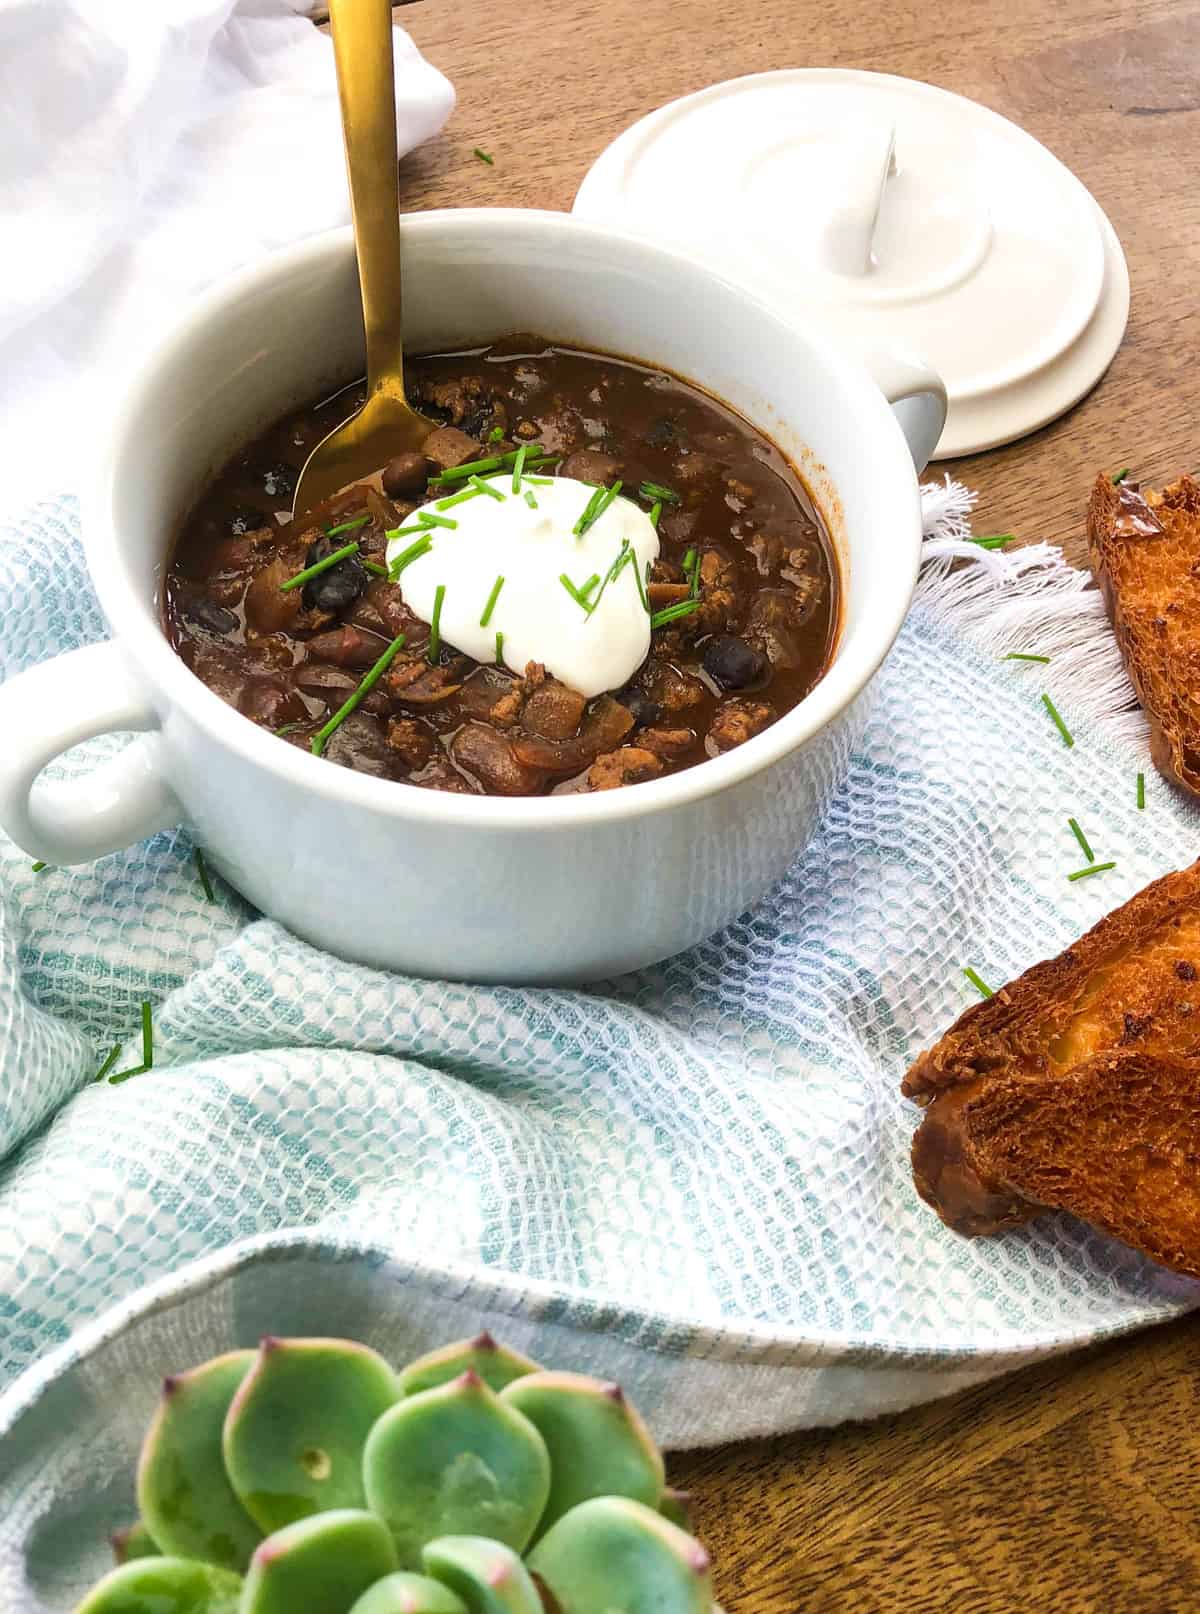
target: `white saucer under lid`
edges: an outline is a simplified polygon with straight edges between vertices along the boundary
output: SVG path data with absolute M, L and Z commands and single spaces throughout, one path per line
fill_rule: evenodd
M 963 97 L 921 82 L 856 70 L 795 68 L 732 80 L 671 103 L 633 125 L 602 154 L 585 178 L 573 206 L 579 216 L 625 227 L 681 247 L 867 350 L 887 347 L 919 355 L 941 373 L 950 397 L 950 413 L 936 456 L 946 458 L 994 447 L 1029 433 L 1068 409 L 1100 379 L 1120 344 L 1129 311 L 1129 275 L 1116 233 L 1088 191 L 1045 147 L 1010 121 Z

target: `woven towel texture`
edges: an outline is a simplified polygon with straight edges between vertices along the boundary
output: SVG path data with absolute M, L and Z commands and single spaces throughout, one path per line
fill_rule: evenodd
M 319 954 L 253 912 L 221 881 L 207 902 L 184 830 L 85 868 L 36 872 L 12 844 L 0 844 L 0 1385 L 137 1288 L 241 1239 L 293 1225 L 373 1244 L 402 1260 L 539 1286 L 559 1297 L 558 1316 L 579 1322 L 617 1304 L 624 1338 L 686 1351 L 690 1331 L 727 1330 L 774 1343 L 780 1364 L 817 1341 L 884 1369 L 926 1352 L 958 1357 L 1086 1339 L 1162 1317 L 1194 1301 L 1198 1291 L 1076 1223 L 1053 1217 L 999 1240 L 953 1238 L 915 1197 L 907 1160 L 915 1112 L 897 1096 L 905 1065 L 973 999 L 963 964 L 996 984 L 1057 949 L 1154 876 L 1191 858 L 1198 818 L 1151 775 L 1144 812 L 1135 807 L 1141 751 L 1083 720 L 1068 751 L 1040 703 L 1042 669 L 984 654 L 929 603 L 917 605 L 882 675 L 867 732 L 820 834 L 762 906 L 687 955 L 588 991 L 479 988 L 384 975 Z M 79 548 L 75 505 L 59 500 L 0 543 L 0 676 L 105 634 Z M 118 1037 L 124 1066 L 140 1059 L 139 1003 L 154 1002 L 155 1069 L 116 1087 L 90 1080 Z M 1080 862 L 1067 817 L 1075 816 L 1112 872 L 1072 885 L 1064 877 Z M 59 767 L 82 771 L 120 740 L 82 746 Z M 781 1399 L 778 1427 L 796 1419 Z

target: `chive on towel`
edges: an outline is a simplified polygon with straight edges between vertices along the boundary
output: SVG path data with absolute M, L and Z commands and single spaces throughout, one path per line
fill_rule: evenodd
M 1094 591 L 1044 544 L 1007 556 L 966 543 L 967 495 L 950 483 L 925 489 L 928 554 L 915 606 L 881 674 L 871 720 L 820 832 L 764 903 L 688 954 L 583 991 L 477 987 L 389 975 L 325 957 L 257 914 L 217 879 L 209 902 L 184 830 L 84 868 L 35 871 L 12 844 L 0 844 L 0 1355 L 0 1429 L 105 1326 L 94 1321 L 158 1283 L 151 1324 L 177 1353 L 252 1341 L 270 1295 L 281 1327 L 387 1326 L 398 1358 L 485 1321 L 537 1356 L 591 1364 L 635 1384 L 662 1440 L 689 1444 L 879 1412 L 944 1393 L 1058 1349 L 1160 1320 L 1196 1303 L 1200 1289 L 1065 1217 L 1050 1216 L 1001 1238 L 968 1242 L 949 1233 L 915 1195 L 907 1158 L 916 1113 L 897 1093 L 906 1064 L 974 999 L 964 966 L 995 985 L 1055 951 L 1152 878 L 1193 857 L 1199 817 L 1150 772 L 1143 733 Z M 0 542 L 0 674 L 104 635 L 80 551 L 73 501 L 50 503 Z M 382 1270 L 391 1299 L 341 1312 L 321 1274 L 356 1250 L 364 1286 Z M 120 1067 L 139 1064 L 141 1001 L 153 1003 L 154 1069 L 116 1086 L 92 1081 L 108 1047 L 122 1039 Z M 1077 883 L 1073 816 L 1110 871 Z M 70 753 L 61 769 L 85 770 L 120 741 L 108 739 Z M 1069 750 L 1042 706 L 1047 689 L 1076 741 Z M 1000 659 L 1009 649 L 1050 656 L 1050 664 Z M 200 1299 L 187 1263 L 209 1258 Z M 251 1260 L 264 1241 L 277 1260 Z

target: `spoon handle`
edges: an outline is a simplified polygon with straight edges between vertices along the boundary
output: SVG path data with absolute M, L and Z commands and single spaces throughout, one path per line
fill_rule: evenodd
M 391 6 L 388 0 L 331 0 L 330 11 L 365 328 L 368 396 L 384 392 L 404 402 L 398 169 Z

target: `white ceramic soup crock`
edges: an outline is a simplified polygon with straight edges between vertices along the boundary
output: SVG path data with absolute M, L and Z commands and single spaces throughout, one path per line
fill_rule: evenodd
M 921 529 L 914 461 L 923 466 L 944 420 L 944 391 L 928 370 L 893 361 L 883 385 L 906 408 L 905 431 L 868 372 L 752 295 L 675 253 L 557 213 L 458 209 L 404 220 L 406 339 L 412 351 L 474 346 L 519 330 L 660 365 L 718 395 L 774 439 L 801 469 L 825 511 L 838 549 L 844 611 L 837 654 L 825 678 L 797 708 L 737 750 L 665 779 L 592 795 L 519 800 L 449 795 L 375 779 L 314 758 L 254 726 L 196 680 L 169 646 L 160 624 L 160 588 L 173 535 L 202 486 L 232 452 L 274 418 L 361 372 L 363 340 L 353 244 L 346 230 L 280 252 L 211 291 L 154 351 L 121 401 L 82 513 L 89 568 L 114 637 L 27 671 L 0 689 L 0 823 L 30 856 L 61 865 L 94 859 L 184 821 L 213 865 L 257 906 L 312 943 L 353 959 L 427 976 L 533 983 L 597 978 L 643 965 L 690 946 L 739 914 L 777 880 L 809 838 L 865 717 L 863 694 L 899 629 L 915 584 Z M 125 751 L 80 782 L 38 777 L 63 750 L 99 733 L 142 730 Z

